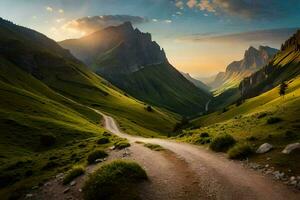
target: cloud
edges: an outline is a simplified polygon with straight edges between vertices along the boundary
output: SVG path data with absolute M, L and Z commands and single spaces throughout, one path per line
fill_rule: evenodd
M 62 14 L 64 13 L 64 10 L 63 9 L 59 9 L 58 12 Z
M 177 0 L 176 0 L 175 5 L 177 8 L 182 9 L 184 8 L 184 4 L 183 1 Z
M 110 26 L 114 26 L 119 25 L 125 22 L 129 21 L 133 24 L 140 24 L 149 22 L 150 20 L 147 19 L 139 16 L 121 15 L 104 15 L 102 16 L 86 17 L 70 21 L 69 21 L 62 26 L 63 30 L 68 30 L 72 32 L 83 32 L 86 34 L 88 34 L 104 28 Z
M 49 6 L 47 6 L 46 9 L 48 12 L 53 12 L 53 8 Z
M 201 0 L 199 4 L 198 3 L 198 8 L 201 10 L 210 12 L 214 12 L 216 11 L 214 7 L 216 6 L 208 0 Z
M 291 7 L 289 5 L 299 6 L 300 2 L 296 0 L 292 0 L 288 3 L 283 1 L 265 0 L 187 0 L 187 6 L 192 9 L 196 8 L 203 11 L 214 13 L 217 15 L 223 15 L 236 16 L 247 19 L 264 19 L 271 20 L 275 18 L 279 19 L 284 16 L 290 14 Z M 293 10 L 297 13 L 298 11 Z
M 172 23 L 172 20 L 171 20 L 167 19 L 169 20 L 164 20 L 165 23 Z
M 253 42 L 264 42 L 262 43 L 269 42 L 278 43 L 278 44 L 282 43 L 286 40 L 297 31 L 298 28 L 281 28 L 279 29 L 258 30 L 256 31 L 246 32 L 230 34 L 222 35 L 217 35 L 214 33 L 212 33 L 196 34 L 185 37 L 179 38 L 178 41 L 202 42 L 217 43 L 233 43 L 237 42 L 241 43 L 246 42 L 246 43 Z
M 189 8 L 193 8 L 198 4 L 197 0 L 188 0 L 187 5 Z

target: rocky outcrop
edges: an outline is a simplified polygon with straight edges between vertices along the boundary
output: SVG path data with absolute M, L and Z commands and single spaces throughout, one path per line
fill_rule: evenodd
M 240 83 L 239 88 L 244 99 L 245 98 L 249 98 L 258 95 L 271 89 L 278 85 L 282 82 L 290 79 L 300 74 L 300 67 L 299 63 L 300 55 L 300 31 L 295 34 L 282 45 L 281 51 L 277 53 L 275 57 L 264 67 L 260 70 L 254 73 L 250 76 L 246 78 Z
M 110 75 L 113 73 L 128 74 L 142 69 L 144 66 L 155 65 L 167 62 L 166 54 L 155 41 L 152 41 L 151 33 L 143 33 L 138 28 L 134 29 L 130 22 L 127 22 L 119 26 L 109 27 L 77 40 L 68 40 L 60 42 L 60 45 L 65 48 L 70 49 L 73 54 L 90 66 L 92 66 L 95 71 L 103 75 Z

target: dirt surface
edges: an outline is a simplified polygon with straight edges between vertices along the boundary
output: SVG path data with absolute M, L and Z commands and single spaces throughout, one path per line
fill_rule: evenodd
M 203 148 L 194 145 L 161 139 L 151 139 L 128 135 L 122 132 L 113 118 L 102 114 L 104 118 L 104 125 L 107 130 L 121 137 L 126 138 L 130 141 L 132 147 L 119 151 L 112 150 L 109 154 L 108 160 L 103 163 L 106 163 L 117 158 L 133 160 L 139 163 L 147 172 L 149 180 L 139 185 L 139 189 L 141 198 L 147 200 L 199 200 L 203 199 L 238 200 L 246 199 L 279 200 L 287 200 L 300 199 L 300 191 L 292 189 L 257 172 L 244 167 L 238 162 L 229 160 L 222 154 L 217 154 Z M 58 175 L 57 177 L 47 183 L 37 191 L 33 199 L 61 200 L 82 199 L 82 194 L 81 189 L 87 176 L 102 165 L 102 163 L 88 167 L 86 175 L 77 178 L 75 186 L 66 186 L 62 185 L 62 177 Z M 153 151 L 140 144 L 134 143 L 137 141 L 161 145 L 166 150 L 162 151 Z M 68 191 L 64 193 L 68 189 Z

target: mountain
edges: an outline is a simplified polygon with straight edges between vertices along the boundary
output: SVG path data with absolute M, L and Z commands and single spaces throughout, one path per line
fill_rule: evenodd
M 240 83 L 239 87 L 244 98 L 256 96 L 269 90 L 278 85 L 283 81 L 286 81 L 300 74 L 300 30 L 299 30 L 282 45 L 281 49 L 271 61 L 264 67 L 260 70 L 250 76 L 246 78 Z
M 171 134 L 177 121 L 178 117 L 173 113 L 154 107 L 148 112 L 146 104 L 127 95 L 93 72 L 54 41 L 33 30 L 19 26 L 0 18 L 0 127 L 1 131 L 0 138 L 0 194 L 3 199 L 9 199 L 2 195 L 14 194 L 13 189 L 29 189 L 42 179 L 51 177 L 60 170 L 71 168 L 74 162 L 84 162 L 89 152 L 95 149 L 96 141 L 105 131 L 100 122 L 102 117 L 92 109 L 96 109 L 115 117 L 118 121 L 121 127 L 129 133 L 146 136 L 154 136 Z M 111 146 L 118 137 L 111 137 Z M 54 144 L 49 145 L 49 141 L 55 140 Z M 47 147 L 43 145 L 46 141 Z M 44 138 L 43 143 L 40 141 Z
M 206 91 L 209 95 L 210 93 L 210 87 L 205 84 L 201 81 L 194 78 L 190 76 L 190 74 L 182 72 L 181 73 L 183 76 L 197 87 L 203 90 L 204 91 Z
M 77 39 L 68 40 L 60 42 L 61 46 L 69 50 L 78 58 L 87 64 L 93 71 L 102 76 L 116 86 L 133 96 L 152 105 L 162 107 L 182 115 L 195 115 L 205 111 L 205 104 L 210 98 L 210 94 L 198 88 L 189 81 L 168 62 L 164 51 L 151 37 L 150 33 L 143 33 L 139 30 L 133 28 L 129 21 L 119 26 L 110 27 L 81 38 Z
M 245 51 L 243 60 L 238 61 L 234 61 L 228 65 L 225 72 L 220 72 L 216 77 L 214 81 L 209 85 L 213 88 L 214 88 L 220 93 L 224 91 L 229 88 L 238 87 L 239 84 L 241 80 L 246 77 L 259 70 L 269 62 L 274 56 L 278 51 L 277 49 L 271 48 L 267 46 L 261 46 L 257 49 L 251 46 L 248 50 Z

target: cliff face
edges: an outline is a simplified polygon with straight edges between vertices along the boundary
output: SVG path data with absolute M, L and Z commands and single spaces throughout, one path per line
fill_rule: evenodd
M 281 51 L 277 53 L 275 57 L 269 62 L 269 64 L 264 67 L 260 70 L 250 76 L 246 78 L 240 83 L 239 88 L 244 98 L 252 97 L 260 94 L 276 86 L 282 82 L 290 79 L 300 74 L 300 31 L 296 31 L 298 32 L 295 34 L 282 45 Z
M 266 46 L 259 46 L 258 50 L 253 47 L 249 47 L 249 49 L 245 51 L 243 59 L 239 61 L 235 61 L 231 63 L 227 66 L 226 71 L 225 73 L 219 73 L 216 78 L 214 82 L 212 84 L 213 88 L 217 88 L 223 86 L 221 85 L 226 85 L 231 87 L 238 86 L 238 85 L 242 79 L 248 76 L 262 68 L 265 65 L 270 61 L 277 52 L 279 50 Z
M 152 41 L 151 33 L 143 33 L 139 30 L 133 28 L 130 22 L 127 22 L 119 26 L 107 28 L 77 40 L 65 40 L 59 44 L 65 48 L 70 49 L 73 54 L 90 66 L 97 72 L 109 75 L 112 71 L 127 74 L 137 71 L 145 66 L 159 64 L 167 62 L 167 59 L 164 50 L 154 41 Z

